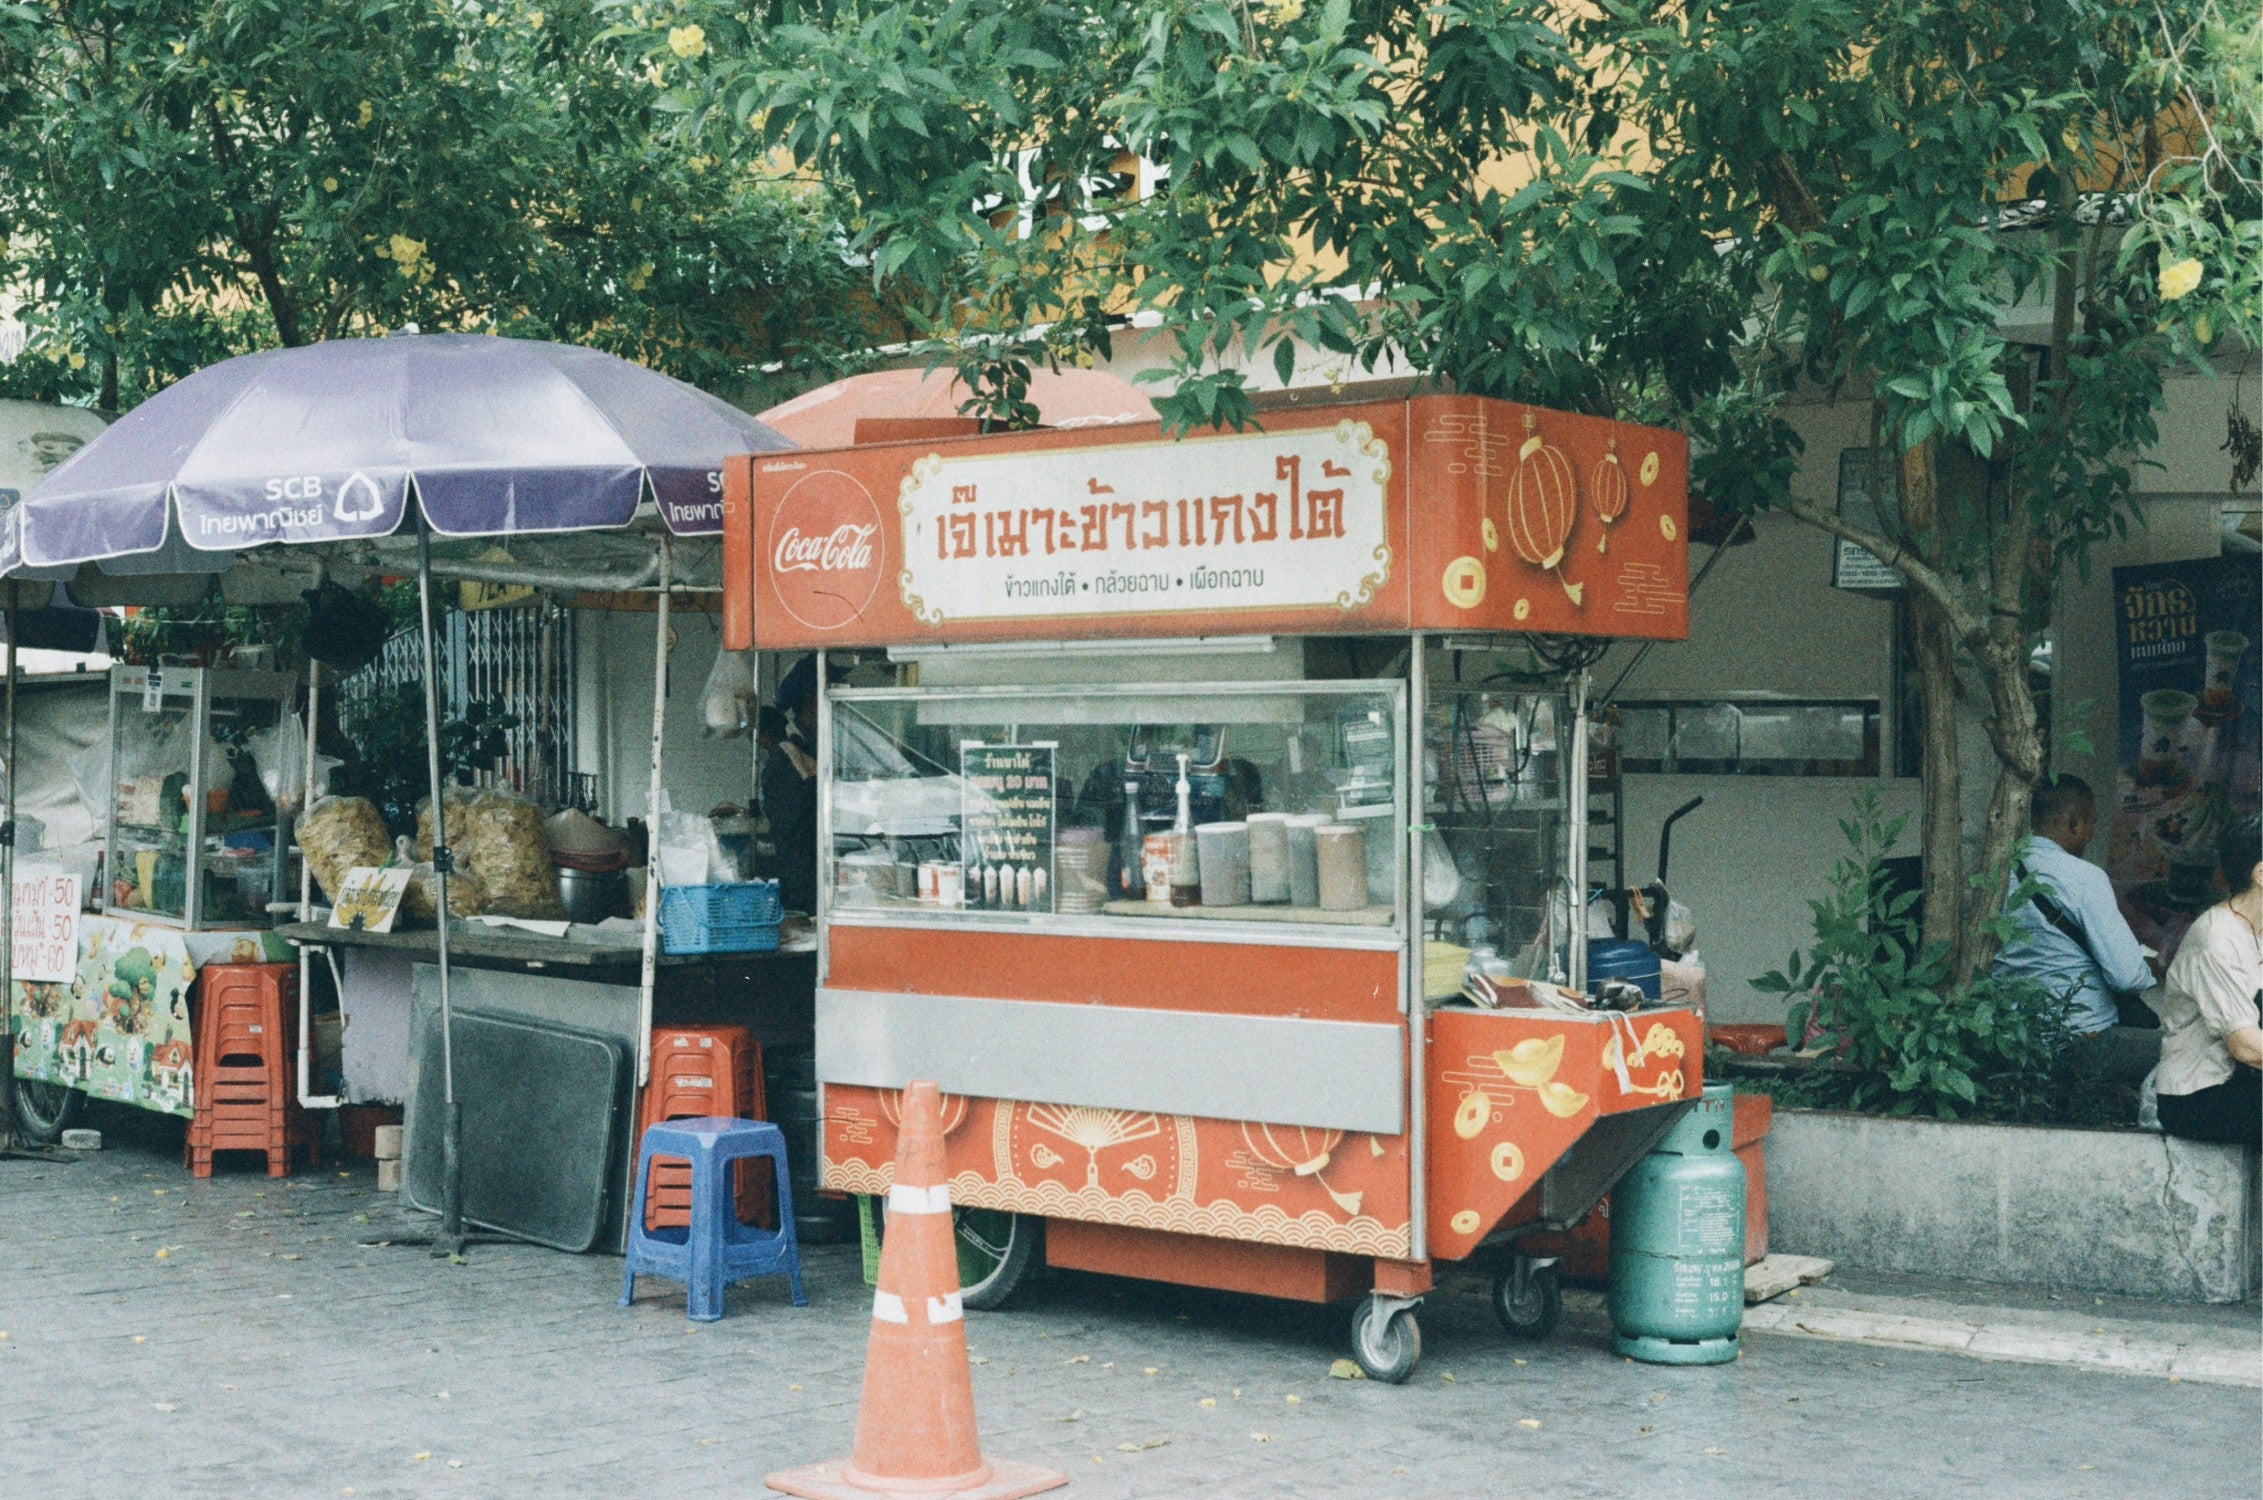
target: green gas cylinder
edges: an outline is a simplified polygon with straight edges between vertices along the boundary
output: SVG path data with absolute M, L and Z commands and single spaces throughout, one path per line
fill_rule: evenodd
M 1745 1172 L 1732 1147 L 1733 1088 L 1707 1084 L 1700 1100 L 1612 1190 L 1608 1304 L 1618 1353 L 1647 1362 L 1674 1364 L 1722 1363 L 1737 1358 L 1744 1298 Z

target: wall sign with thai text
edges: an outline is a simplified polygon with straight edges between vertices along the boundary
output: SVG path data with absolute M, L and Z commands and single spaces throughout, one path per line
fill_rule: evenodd
M 906 607 L 924 624 L 1001 618 L 1337 607 L 1348 611 L 1368 602 L 1388 578 L 1393 559 L 1385 522 L 1390 453 L 1365 424 L 1345 421 L 1333 428 L 1046 452 L 922 458 L 904 478 L 898 500 L 904 556 L 900 582 Z

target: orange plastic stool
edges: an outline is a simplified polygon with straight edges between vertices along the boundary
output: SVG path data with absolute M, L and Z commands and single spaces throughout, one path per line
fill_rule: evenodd
M 716 1117 L 764 1120 L 767 1116 L 760 1048 L 746 1026 L 721 1024 L 659 1029 L 653 1031 L 650 1078 L 642 1094 L 639 1112 L 639 1138 L 646 1127 L 671 1120 Z M 646 1195 L 645 1229 L 689 1226 L 691 1208 L 691 1169 L 687 1162 L 663 1157 L 651 1165 Z M 760 1161 L 736 1163 L 734 1199 L 740 1221 L 766 1228 L 775 1228 L 775 1185 Z
M 298 977 L 296 964 L 208 965 L 200 971 L 192 1008 L 195 1060 L 192 1075 L 195 1110 L 184 1146 L 185 1164 L 195 1177 L 210 1177 L 215 1151 L 252 1151 L 265 1155 L 270 1178 L 288 1175 L 293 1151 L 304 1149 L 311 1163 L 319 1164 L 319 1140 L 310 1115 L 297 1101 L 295 1082 Z

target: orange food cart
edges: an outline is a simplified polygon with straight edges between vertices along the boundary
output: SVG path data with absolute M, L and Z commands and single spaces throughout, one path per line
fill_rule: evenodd
M 1582 1004 L 1587 940 L 1586 669 L 1610 638 L 1682 639 L 1687 632 L 1686 443 L 1670 432 L 1485 399 L 1444 395 L 1280 411 L 1258 431 L 1171 439 L 1153 425 L 904 442 L 747 457 L 726 470 L 725 637 L 729 647 L 820 651 L 817 1061 L 828 1189 L 885 1195 L 901 1085 L 929 1077 L 949 1095 L 947 1149 L 968 1306 L 996 1306 L 1038 1263 L 1354 1307 L 1352 1351 L 1372 1376 L 1403 1381 L 1420 1356 L 1417 1312 L 1438 1261 L 1476 1260 L 1495 1273 L 1495 1307 L 1513 1334 L 1544 1334 L 1560 1306 L 1551 1263 L 1517 1253 L 1517 1236 L 1576 1222 L 1700 1093 L 1700 1026 L 1688 1009 Z

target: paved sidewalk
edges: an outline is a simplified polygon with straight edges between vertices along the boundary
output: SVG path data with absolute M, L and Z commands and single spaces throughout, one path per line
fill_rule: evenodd
M 115 1148 L 70 1166 L 0 1163 L 0 1492 L 28 1497 L 757 1495 L 762 1472 L 847 1451 L 870 1303 L 851 1248 L 819 1248 L 806 1257 L 812 1307 L 795 1312 L 776 1283 L 735 1287 L 724 1323 L 693 1327 L 672 1284 L 648 1281 L 634 1309 L 617 1310 L 618 1260 L 482 1246 L 461 1266 L 357 1243 L 403 1225 L 366 1166 L 274 1182 L 240 1167 L 196 1183 L 179 1169 L 177 1128 L 107 1117 Z M 1082 1496 L 1472 1496 L 1544 1490 L 1552 1497 L 1648 1496 L 2253 1496 L 2263 1457 L 2253 1390 L 1755 1332 L 1738 1364 L 1704 1369 L 1646 1368 L 1610 1355 L 1595 1318 L 1575 1315 L 1553 1343 L 1514 1346 L 1494 1327 L 1480 1282 L 1451 1280 L 1424 1310 L 1424 1366 L 1406 1388 L 1329 1379 L 1345 1338 L 1339 1313 L 1078 1275 L 1035 1286 L 1025 1308 L 969 1317 L 985 1442 L 998 1453 L 1066 1468 Z

